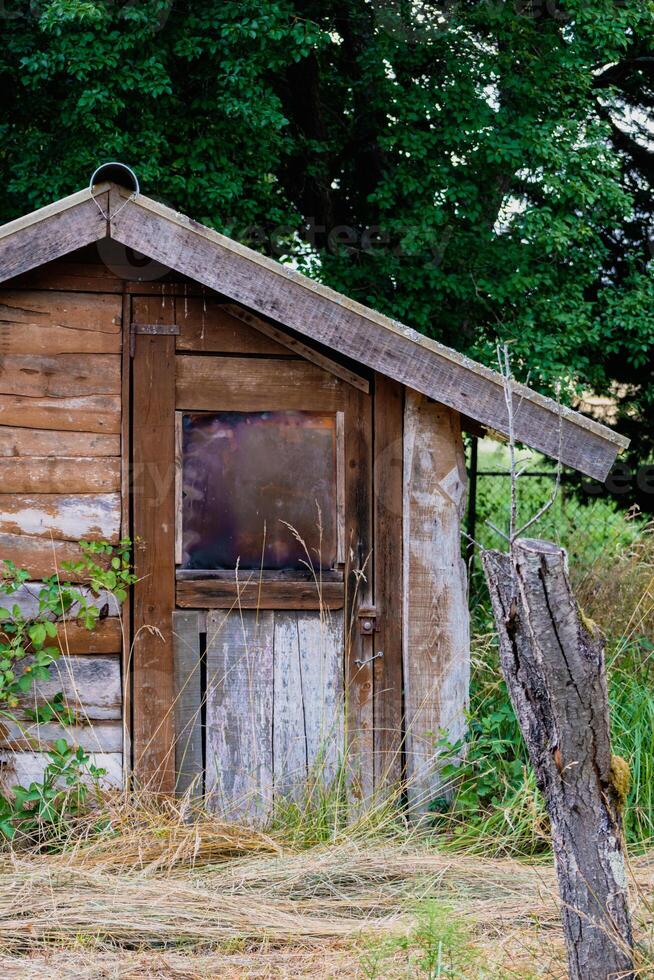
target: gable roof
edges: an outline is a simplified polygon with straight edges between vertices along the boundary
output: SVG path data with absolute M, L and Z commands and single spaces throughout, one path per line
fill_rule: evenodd
M 106 183 L 79 192 L 0 227 L 0 283 L 108 236 L 262 315 L 422 393 L 499 432 L 508 434 L 508 419 L 502 375 L 395 321 L 140 194 L 135 194 L 115 184 Z M 515 439 L 592 477 L 604 480 L 618 452 L 629 444 L 629 440 L 598 423 L 518 383 L 512 381 L 517 408 L 514 420 Z

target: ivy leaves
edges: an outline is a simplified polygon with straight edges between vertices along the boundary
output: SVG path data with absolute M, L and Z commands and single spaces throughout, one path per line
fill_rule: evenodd
M 106 542 L 80 541 L 82 559 L 64 564 L 62 570 L 82 584 L 62 580 L 55 574 L 39 585 L 29 584 L 29 573 L 7 560 L 0 566 L 0 591 L 7 599 L 20 592 L 22 601 L 0 607 L 0 717 L 20 724 L 20 715 L 40 724 L 72 725 L 78 723 L 74 707 L 68 704 L 61 692 L 34 707 L 25 706 L 24 697 L 36 682 L 50 680 L 50 667 L 61 655 L 57 641 L 65 632 L 66 624 L 75 622 L 92 631 L 102 616 L 104 607 L 99 607 L 97 598 L 109 592 L 119 604 L 126 599 L 129 586 L 136 580 L 131 567 L 131 541 L 124 539 L 114 546 Z M 88 794 L 87 780 L 96 781 L 103 772 L 92 764 L 89 755 L 80 747 L 71 746 L 61 737 L 48 750 L 43 778 L 27 787 L 15 786 L 10 796 L 0 797 L 0 833 L 12 840 L 18 831 L 26 835 L 47 834 L 79 809 Z

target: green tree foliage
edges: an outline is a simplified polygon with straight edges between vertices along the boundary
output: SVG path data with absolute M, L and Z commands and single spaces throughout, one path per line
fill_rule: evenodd
M 117 158 L 135 166 L 145 191 L 267 252 L 288 257 L 342 291 L 492 364 L 497 338 L 513 340 L 514 368 L 546 391 L 561 376 L 569 390 L 619 385 L 641 459 L 654 443 L 649 381 L 654 365 L 650 236 L 654 166 L 647 128 L 654 102 L 653 5 L 649 0 L 273 0 L 196 0 L 192 3 L 157 0 L 49 0 L 29 4 L 2 0 L 0 151 L 3 187 L 0 218 L 8 219 L 84 185 L 98 161 Z

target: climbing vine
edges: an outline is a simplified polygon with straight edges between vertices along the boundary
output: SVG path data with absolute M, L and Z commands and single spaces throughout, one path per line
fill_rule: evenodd
M 32 707 L 25 704 L 26 696 L 36 683 L 50 679 L 52 665 L 62 656 L 58 642 L 65 634 L 66 624 L 77 624 L 92 632 L 109 611 L 109 602 L 98 601 L 105 596 L 119 604 L 125 601 L 129 587 L 135 580 L 131 564 L 131 540 L 123 539 L 115 546 L 105 542 L 80 541 L 81 556 L 79 561 L 63 563 L 61 571 L 38 583 L 29 583 L 30 574 L 7 559 L 0 564 L 0 592 L 5 605 L 0 607 L 0 722 L 9 722 L 22 731 L 26 721 L 67 726 L 80 723 L 73 706 L 67 703 L 62 691 Z M 90 756 L 82 747 L 70 745 L 63 736 L 47 746 L 34 744 L 35 750 L 45 751 L 46 763 L 42 778 L 26 787 L 18 785 L 0 795 L 0 834 L 12 841 L 19 834 L 30 839 L 51 837 L 55 830 L 82 807 L 91 788 L 106 772 L 94 765 Z

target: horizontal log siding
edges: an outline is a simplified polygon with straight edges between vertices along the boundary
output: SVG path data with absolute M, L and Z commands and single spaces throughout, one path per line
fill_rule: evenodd
M 15 596 L 4 597 L 3 606 L 17 601 L 30 616 L 35 614 L 40 581 L 58 569 L 63 579 L 72 577 L 61 570 L 62 562 L 79 559 L 79 539 L 117 541 L 128 529 L 121 529 L 121 394 L 122 296 L 111 292 L 76 292 L 65 289 L 19 289 L 13 281 L 0 291 L 0 560 L 9 559 L 29 571 L 31 580 Z M 0 743 L 5 781 L 21 780 L 43 768 L 42 750 L 59 736 L 92 751 L 111 773 L 110 781 L 117 782 L 121 773 L 123 740 L 121 670 L 122 629 L 117 607 L 99 599 L 108 615 L 92 633 L 71 620 L 60 627 L 58 643 L 64 656 L 54 668 L 53 681 L 26 696 L 38 700 L 63 689 L 80 722 L 64 730 L 56 724 L 37 726 L 25 719 L 0 728 Z

